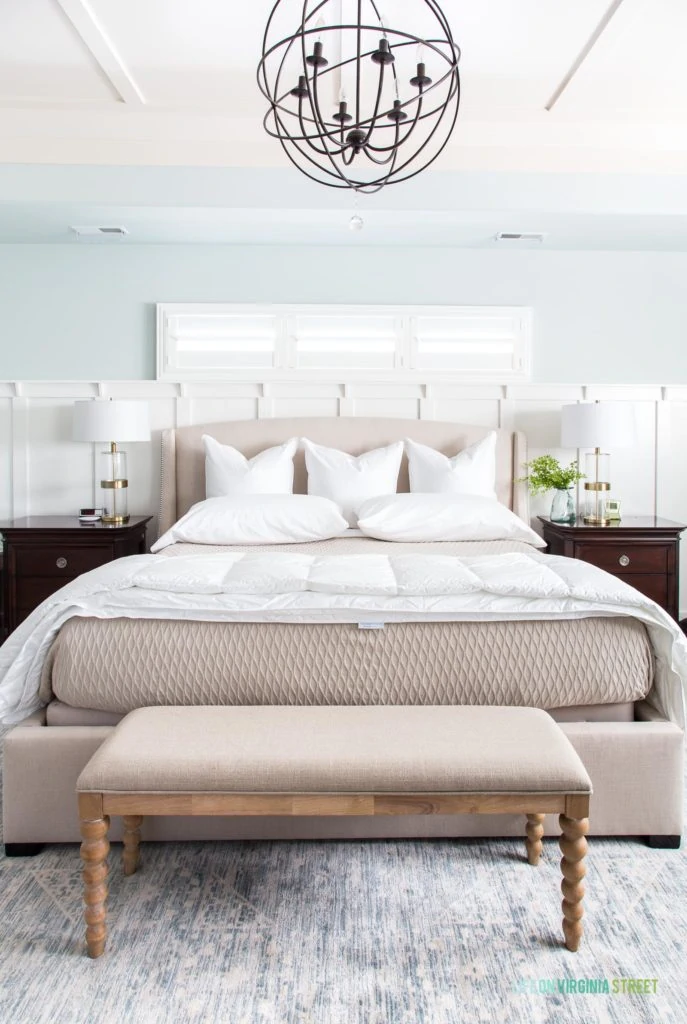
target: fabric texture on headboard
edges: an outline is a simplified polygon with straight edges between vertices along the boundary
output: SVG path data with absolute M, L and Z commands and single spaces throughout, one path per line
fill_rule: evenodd
M 306 437 L 320 444 L 340 449 L 356 455 L 403 439 L 407 437 L 452 456 L 487 435 L 491 428 L 449 422 L 363 417 L 333 417 L 329 418 L 294 418 L 227 421 L 165 430 L 162 436 L 162 474 L 159 531 L 164 532 L 196 502 L 205 499 L 205 466 L 202 435 L 209 434 L 224 444 L 232 445 L 249 458 L 269 447 L 281 444 L 292 437 Z M 524 434 L 497 429 L 496 463 L 497 467 L 497 498 L 527 522 L 528 506 L 526 485 L 517 482 L 527 457 Z M 307 493 L 307 478 L 303 452 L 299 451 L 295 458 L 294 493 Z M 407 461 L 404 455 L 397 490 L 409 490 Z

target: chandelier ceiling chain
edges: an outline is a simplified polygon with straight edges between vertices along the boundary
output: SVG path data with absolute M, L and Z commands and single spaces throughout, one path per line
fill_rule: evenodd
M 372 193 L 391 183 L 408 180 L 430 165 L 446 146 L 456 122 L 460 100 L 459 51 L 446 18 L 436 0 L 414 0 L 423 34 L 391 27 L 381 15 L 374 0 L 276 0 L 268 19 L 258 71 L 258 85 L 270 105 L 263 122 L 268 134 L 278 139 L 290 160 L 311 179 L 333 187 Z M 299 20 L 294 32 L 290 13 L 297 9 Z M 334 21 L 328 23 L 325 16 L 333 9 Z M 349 6 L 353 18 L 342 13 Z

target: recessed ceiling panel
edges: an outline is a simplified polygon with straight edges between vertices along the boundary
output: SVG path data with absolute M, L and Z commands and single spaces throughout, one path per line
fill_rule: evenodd
M 274 0 L 256 0 L 241 4 L 224 0 L 154 0 L 91 0 L 92 7 L 153 107 L 221 109 L 235 116 L 259 115 L 265 106 L 255 81 L 264 30 Z M 462 52 L 464 117 L 497 117 L 516 108 L 536 116 L 604 13 L 606 0 L 452 0 L 440 2 Z M 389 0 L 377 5 L 389 25 L 423 35 L 425 22 L 421 0 Z M 279 9 L 278 26 L 287 35 L 297 27 L 303 0 L 286 0 Z M 356 0 L 339 0 L 322 8 L 326 23 L 339 7 L 344 21 L 355 21 Z
M 567 69 L 601 17 L 607 0 L 480 0 L 445 0 L 441 5 L 450 21 L 455 38 L 461 48 L 462 105 L 460 114 L 464 118 L 490 120 L 515 114 L 529 118 L 541 115 L 545 104 L 556 83 Z M 395 16 L 396 4 L 388 6 Z
M 256 69 L 260 54 L 265 23 L 272 5 L 264 0 L 253 0 L 249 3 L 237 3 L 230 0 L 149 0 L 91 0 L 91 6 L 146 97 L 149 105 L 163 108 L 220 111 L 236 116 L 259 115 L 264 105 L 256 83 Z
M 54 0 L 0 0 L 0 103 L 71 104 L 76 105 L 103 102 L 110 104 L 117 101 L 118 97 L 60 8 Z
M 559 118 L 574 118 L 580 120 L 635 120 L 659 123 L 685 119 L 687 115 L 687 65 L 684 54 L 687 31 L 687 4 L 682 0 L 624 0 L 598 41 L 564 92 L 554 109 Z

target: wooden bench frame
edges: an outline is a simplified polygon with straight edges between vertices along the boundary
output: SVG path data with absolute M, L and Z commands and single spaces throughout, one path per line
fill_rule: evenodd
M 558 813 L 561 830 L 560 845 L 561 852 L 563 929 L 566 947 L 573 952 L 578 949 L 582 936 L 583 899 L 590 795 L 584 793 L 327 793 L 100 792 L 80 792 L 78 796 L 81 830 L 87 952 L 92 959 L 103 955 L 107 935 L 106 913 L 110 815 L 122 815 L 124 827 L 123 871 L 126 876 L 136 872 L 139 862 L 140 832 L 143 816 L 259 816 L 264 815 L 297 816 L 370 816 L 383 815 L 520 813 L 526 815 L 526 847 L 528 864 L 537 865 L 542 852 L 543 820 L 546 813 Z

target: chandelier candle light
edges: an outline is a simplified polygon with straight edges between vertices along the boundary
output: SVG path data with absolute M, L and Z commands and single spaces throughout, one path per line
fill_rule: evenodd
M 105 510 L 101 518 L 103 523 L 111 525 L 120 525 L 129 521 L 128 498 L 127 454 L 118 447 L 118 441 L 146 441 L 150 439 L 148 407 L 145 402 L 125 400 L 88 400 L 74 402 L 73 429 L 73 440 L 87 442 L 106 442 L 110 447 L 100 454 L 103 462 L 100 485 L 102 489 L 102 505 Z
M 456 122 L 460 100 L 459 51 L 446 18 L 436 0 L 414 0 L 407 6 L 414 8 L 413 23 L 391 27 L 373 0 L 277 0 L 267 21 L 257 83 L 270 105 L 263 122 L 268 133 L 279 141 L 291 162 L 312 180 L 334 187 L 374 193 L 386 184 L 403 181 L 415 175 L 432 163 L 446 146 Z
M 610 455 L 602 451 L 603 448 L 631 447 L 635 440 L 635 427 L 634 408 L 630 403 L 616 402 L 592 402 L 562 406 L 561 443 L 564 448 L 594 448 L 593 452 L 586 454 L 584 487 L 585 491 L 584 522 L 589 525 L 604 526 L 610 525 L 611 520 L 605 511 L 605 504 L 610 496 Z

